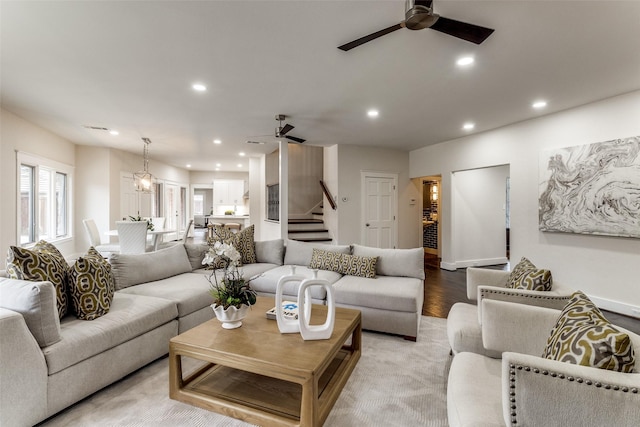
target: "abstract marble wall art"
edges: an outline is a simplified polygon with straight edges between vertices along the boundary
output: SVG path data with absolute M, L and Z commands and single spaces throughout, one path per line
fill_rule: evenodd
M 539 211 L 539 229 L 543 231 L 577 233 L 640 238 L 640 136 L 583 145 L 543 151 L 540 158 Z

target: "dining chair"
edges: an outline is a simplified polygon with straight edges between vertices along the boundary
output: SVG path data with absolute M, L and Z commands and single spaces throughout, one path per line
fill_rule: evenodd
M 146 221 L 116 221 L 116 225 L 118 233 L 118 237 L 120 242 L 120 254 L 135 254 L 147 252 L 147 225 Z
M 182 238 L 181 240 L 177 240 L 165 243 L 161 243 L 159 246 L 159 249 L 163 249 L 167 247 L 172 246 L 176 244 L 182 244 L 186 243 L 189 236 L 190 230 L 194 223 L 194 219 L 191 219 L 188 223 Z
M 166 218 L 164 217 L 150 217 L 149 219 L 153 225 L 155 230 L 156 229 L 163 229 L 165 228 Z
M 99 252 L 104 256 L 107 256 L 111 253 L 116 253 L 120 251 L 120 246 L 117 244 L 103 244 L 102 241 L 101 236 L 94 219 L 84 219 L 83 224 L 91 245 Z

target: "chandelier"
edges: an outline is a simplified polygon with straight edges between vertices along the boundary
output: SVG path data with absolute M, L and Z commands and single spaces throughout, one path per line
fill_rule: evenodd
M 145 193 L 151 193 L 154 191 L 154 187 L 155 179 L 152 174 L 148 170 L 148 147 L 151 142 L 150 138 L 142 138 L 144 145 L 143 155 L 144 161 L 144 167 L 143 171 L 138 171 L 133 174 L 134 181 L 134 185 L 137 191 Z

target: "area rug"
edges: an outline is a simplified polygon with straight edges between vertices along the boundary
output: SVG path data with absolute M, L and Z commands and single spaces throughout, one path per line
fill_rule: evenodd
M 324 426 L 348 427 L 357 426 L 447 426 L 446 399 L 446 383 L 450 364 L 449 347 L 446 335 L 446 319 L 422 316 L 417 343 L 406 341 L 400 337 L 370 332 L 363 332 L 361 358 L 339 397 Z M 168 358 L 164 357 L 135 372 L 116 383 L 92 395 L 41 424 L 48 427 L 61 426 L 210 426 L 249 426 L 250 424 L 172 400 L 168 396 Z

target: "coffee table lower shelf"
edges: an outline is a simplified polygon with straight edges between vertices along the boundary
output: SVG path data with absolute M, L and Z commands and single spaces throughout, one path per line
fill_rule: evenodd
M 302 384 L 215 364 L 209 364 L 182 380 L 182 387 L 171 391 L 171 398 L 186 403 L 262 426 L 292 426 L 311 425 L 301 420 L 302 393 L 303 389 Z M 360 351 L 354 352 L 352 348 L 345 346 L 335 357 L 318 380 L 318 395 L 316 399 L 319 420 L 325 420 L 359 359 Z

